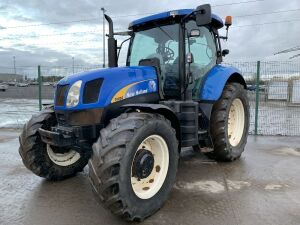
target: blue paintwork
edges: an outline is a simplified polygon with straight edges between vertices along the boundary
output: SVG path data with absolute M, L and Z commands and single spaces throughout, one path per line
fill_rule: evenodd
M 218 100 L 221 96 L 221 95 L 226 83 L 231 76 L 231 75 L 236 74 L 242 76 L 240 71 L 237 68 L 233 67 L 229 67 L 221 65 L 217 65 L 214 67 L 204 76 L 202 84 L 200 91 L 199 99 L 203 101 L 214 101 Z
M 135 26 L 140 26 L 146 23 L 151 21 L 155 21 L 163 19 L 165 19 L 172 16 L 172 12 L 177 12 L 176 16 L 177 15 L 180 16 L 184 16 L 189 14 L 193 12 L 195 10 L 193 9 L 181 9 L 177 10 L 174 10 L 160 13 L 149 16 L 135 20 L 129 24 L 129 29 L 131 29 Z M 216 23 L 218 28 L 222 28 L 224 24 L 223 23 L 222 19 L 218 16 L 214 14 L 212 14 L 212 21 Z
M 103 69 L 99 69 L 77 74 L 72 75 L 65 78 L 59 81 L 58 85 L 65 85 L 67 84 L 71 86 L 74 83 L 79 80 L 83 81 L 80 92 L 80 99 L 79 103 L 76 107 L 70 108 L 63 106 L 55 106 L 55 110 L 78 110 L 94 108 L 99 108 L 104 107 L 110 104 L 113 97 L 117 92 L 128 85 L 138 82 L 142 81 L 147 80 L 151 81 L 152 80 L 157 84 L 157 77 L 155 69 L 152 67 L 141 66 L 137 67 L 122 67 Z M 86 82 L 93 80 L 99 78 L 104 78 L 100 92 L 98 101 L 95 103 L 87 104 L 83 104 L 83 98 L 82 100 L 83 92 L 83 88 Z M 143 82 L 141 82 L 140 86 L 136 86 L 131 90 L 137 90 L 140 88 L 145 88 Z M 152 88 L 149 87 L 148 93 L 153 92 L 157 92 L 157 85 L 154 89 L 152 84 Z

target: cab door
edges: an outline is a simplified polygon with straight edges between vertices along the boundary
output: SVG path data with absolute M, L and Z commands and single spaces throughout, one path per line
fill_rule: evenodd
M 193 100 L 199 100 L 199 94 L 202 81 L 203 77 L 217 64 L 217 51 L 216 47 L 214 34 L 210 31 L 208 27 L 203 26 L 199 27 L 197 26 L 195 21 L 189 21 L 186 25 L 186 53 L 191 52 L 193 55 L 194 60 L 190 67 L 193 77 L 193 82 L 189 85 L 188 89 L 192 91 Z M 189 37 L 188 41 L 188 36 L 192 30 L 199 30 L 201 35 L 193 37 Z

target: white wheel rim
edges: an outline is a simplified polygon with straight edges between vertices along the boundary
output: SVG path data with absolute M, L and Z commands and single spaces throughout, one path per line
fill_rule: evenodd
M 240 142 L 242 138 L 244 132 L 245 122 L 245 112 L 243 104 L 241 100 L 237 98 L 232 103 L 229 111 L 228 124 L 228 134 L 229 142 L 233 147 L 237 146 Z
M 153 169 L 149 176 L 143 179 L 138 180 L 137 178 L 132 175 L 132 164 L 131 169 L 131 184 L 134 192 L 139 198 L 144 199 L 148 199 L 152 197 L 159 191 L 163 184 L 166 178 L 169 166 L 169 152 L 168 147 L 165 141 L 161 136 L 157 135 L 151 135 L 144 140 L 138 147 L 136 153 L 141 149 L 145 149 L 149 151 L 153 154 L 154 160 L 154 164 Z
M 62 153 L 55 153 L 51 147 L 49 146 L 51 145 L 47 145 L 47 152 L 49 157 L 51 161 L 57 165 L 62 166 L 69 166 L 77 162 L 80 158 L 80 154 L 77 152 L 73 150 L 68 151 L 70 152 Z

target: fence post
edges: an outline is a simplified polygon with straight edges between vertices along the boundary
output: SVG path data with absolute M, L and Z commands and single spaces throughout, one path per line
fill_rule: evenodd
M 42 108 L 42 97 L 41 93 L 42 83 L 41 71 L 41 67 L 42 66 L 38 65 L 38 82 L 39 90 L 38 88 L 39 103 L 39 109 L 41 112 Z
M 257 66 L 256 83 L 256 97 L 255 114 L 255 135 L 259 134 L 258 133 L 258 113 L 259 105 L 259 101 L 260 95 L 259 97 L 260 81 L 260 61 L 257 61 Z

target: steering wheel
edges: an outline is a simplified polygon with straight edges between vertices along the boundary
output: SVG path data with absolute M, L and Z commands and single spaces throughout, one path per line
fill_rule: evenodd
M 157 48 L 156 51 L 157 54 L 161 54 L 163 58 L 164 61 L 166 62 L 174 58 L 175 54 L 173 50 L 172 49 L 168 47 L 163 47 L 165 48 Z

